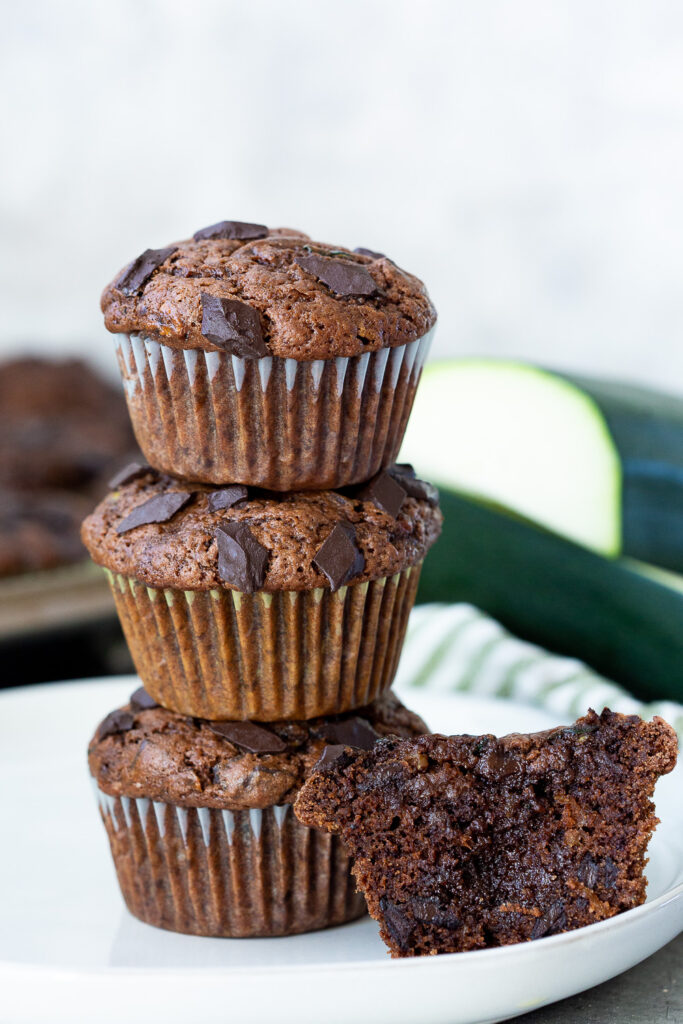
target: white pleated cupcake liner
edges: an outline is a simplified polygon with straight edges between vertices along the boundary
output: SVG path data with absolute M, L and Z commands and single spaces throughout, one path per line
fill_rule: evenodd
M 391 686 L 398 665 L 409 616 L 418 588 L 420 563 L 390 577 L 345 586 L 334 592 L 327 589 L 247 594 L 231 590 L 189 591 L 150 588 L 129 577 L 107 571 L 120 620 L 136 669 L 150 695 L 163 706 L 180 713 L 211 719 L 274 721 L 282 719 L 305 719 L 357 709 L 374 701 Z
M 359 917 L 365 910 L 365 902 L 355 890 L 348 858 L 337 838 L 308 829 L 297 821 L 289 804 L 246 810 L 183 807 L 146 798 L 114 797 L 103 792 L 93 780 L 97 800 L 108 835 L 122 895 L 131 913 L 149 924 L 183 933 L 227 937 L 269 936 L 292 934 L 341 924 Z
M 219 351 L 176 349 L 141 335 L 118 335 L 118 356 L 131 418 L 141 450 L 154 468 L 185 478 L 220 484 L 236 482 L 278 490 L 335 488 L 367 479 L 394 461 L 398 453 L 433 333 L 433 329 L 414 342 L 353 357 L 301 361 L 271 357 L 247 359 Z

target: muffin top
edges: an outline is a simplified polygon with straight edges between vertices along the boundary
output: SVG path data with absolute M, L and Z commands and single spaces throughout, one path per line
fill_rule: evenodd
M 244 592 L 292 590 L 328 589 L 388 576 L 420 562 L 440 533 L 442 519 L 434 487 L 415 478 L 411 466 L 394 466 L 363 486 L 337 491 L 273 493 L 237 485 L 217 487 L 179 481 L 145 467 L 131 467 L 118 485 L 83 523 L 82 538 L 94 561 L 110 570 L 132 577 L 151 587 L 190 590 L 225 588 Z
M 284 721 L 266 725 L 244 722 L 211 723 L 202 719 L 187 717 L 159 707 L 142 688 L 134 693 L 129 704 L 104 718 L 90 744 L 88 754 L 90 771 L 100 789 L 112 796 L 142 797 L 187 807 L 206 807 L 237 810 L 290 803 L 327 746 L 332 745 L 332 754 L 341 745 L 370 749 L 376 738 L 394 735 L 406 738 L 428 732 L 421 718 L 407 709 L 390 693 L 364 708 L 345 714 L 303 721 Z
M 271 355 L 299 360 L 356 356 L 367 352 L 409 343 L 423 336 L 434 324 L 437 316 L 423 284 L 382 254 L 365 249 L 350 250 L 310 240 L 305 234 L 289 229 L 275 229 L 238 222 L 223 222 L 196 232 L 193 238 L 155 250 L 148 250 L 121 271 L 103 293 L 101 304 L 109 332 L 139 333 L 172 347 L 227 351 L 232 354 L 256 358 Z

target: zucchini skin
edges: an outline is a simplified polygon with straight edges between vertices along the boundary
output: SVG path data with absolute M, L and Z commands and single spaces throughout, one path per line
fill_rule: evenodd
M 439 499 L 445 520 L 442 536 L 424 564 L 417 601 L 466 601 L 489 613 L 514 634 L 557 653 L 581 659 L 598 672 L 623 685 L 639 698 L 683 700 L 683 594 L 633 570 L 618 560 L 610 560 L 514 516 L 452 492 L 442 491 Z
M 622 553 L 676 572 L 683 572 L 683 399 L 676 396 L 618 382 L 562 375 L 593 399 L 604 417 L 619 453 L 622 466 Z

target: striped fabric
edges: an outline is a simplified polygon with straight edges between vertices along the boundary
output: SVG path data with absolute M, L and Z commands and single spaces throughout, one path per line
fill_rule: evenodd
M 551 711 L 561 720 L 574 719 L 591 707 L 599 712 L 606 706 L 623 713 L 637 713 L 646 719 L 657 714 L 672 724 L 683 742 L 683 705 L 668 701 L 645 704 L 632 697 L 626 690 L 594 672 L 578 660 L 552 655 L 536 646 L 513 637 L 495 621 L 468 604 L 443 605 L 419 605 L 411 614 L 405 645 L 395 682 L 397 687 L 421 687 L 440 692 L 471 692 L 481 696 L 506 697 Z

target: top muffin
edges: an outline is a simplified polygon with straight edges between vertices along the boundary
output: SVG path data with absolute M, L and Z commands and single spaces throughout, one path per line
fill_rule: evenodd
M 424 335 L 434 324 L 437 316 L 422 281 L 398 268 L 387 256 L 364 249 L 351 250 L 312 241 L 300 232 L 230 221 L 197 231 L 193 238 L 143 253 L 117 276 L 104 292 L 101 305 L 109 332 L 140 334 L 178 349 L 226 350 L 247 357 L 275 356 L 303 361 L 352 356 L 411 343 Z

